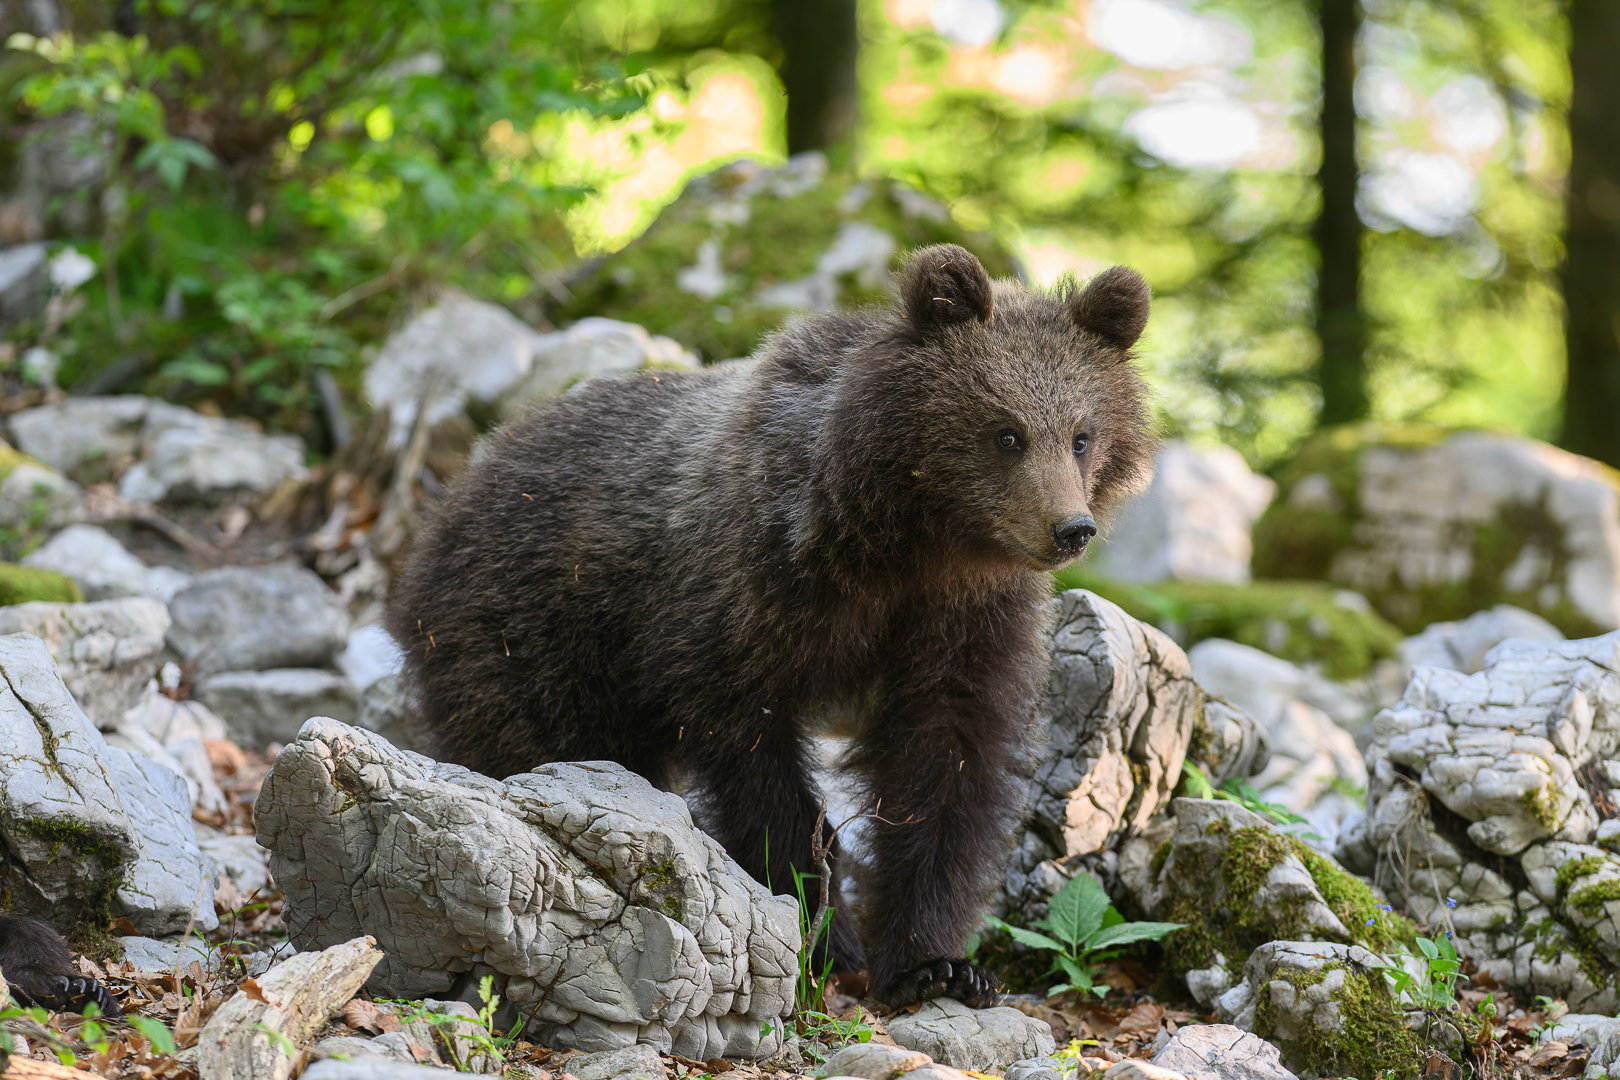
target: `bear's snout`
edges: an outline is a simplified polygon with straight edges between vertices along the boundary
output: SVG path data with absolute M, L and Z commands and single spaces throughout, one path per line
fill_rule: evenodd
M 1051 533 L 1058 550 L 1066 557 L 1073 558 L 1079 554 L 1098 530 L 1095 522 L 1089 514 L 1083 513 L 1050 525 Z

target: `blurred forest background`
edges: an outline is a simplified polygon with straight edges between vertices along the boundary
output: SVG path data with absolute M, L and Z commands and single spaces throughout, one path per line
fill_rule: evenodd
M 28 349 L 46 343 L 62 362 L 55 381 L 77 392 L 143 391 L 300 433 L 315 450 L 333 446 L 322 390 L 355 399 L 368 351 L 444 283 L 498 302 L 539 326 L 556 313 L 583 261 L 630 243 L 692 179 L 741 156 L 775 164 L 793 152 L 821 148 L 837 170 L 902 180 L 944 204 L 959 227 L 999 237 L 1036 284 L 1125 262 L 1149 278 L 1158 300 L 1142 353 L 1168 433 L 1235 446 L 1259 469 L 1276 468 L 1318 425 L 1364 418 L 1509 428 L 1620 465 L 1620 64 L 1620 5 L 1598 0 L 746 0 L 9 0 L 2 7 L 0 240 L 70 246 L 85 258 L 55 259 L 55 294 L 42 315 L 9 326 L 1 355 L 8 394 L 28 393 Z

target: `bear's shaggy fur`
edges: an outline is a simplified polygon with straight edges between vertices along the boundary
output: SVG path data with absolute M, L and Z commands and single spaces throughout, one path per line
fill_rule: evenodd
M 1049 293 L 991 281 L 965 250 L 944 244 L 915 253 L 899 278 L 903 308 L 801 318 L 768 340 L 751 361 L 690 374 L 650 372 L 588 383 L 489 437 L 450 499 L 425 527 L 392 596 L 389 629 L 409 651 L 407 671 L 425 729 L 442 757 L 498 778 L 556 760 L 614 760 L 667 788 L 681 778 L 699 791 L 717 839 L 756 878 L 790 886 L 790 866 L 812 873 L 811 835 L 820 802 L 807 765 L 806 719 L 830 704 L 858 714 L 850 766 L 881 807 L 866 833 L 871 865 L 862 878 L 859 928 L 840 910 L 831 945 L 842 968 L 866 967 L 875 997 L 893 1006 L 944 994 L 987 1005 L 996 988 L 960 956 L 1006 850 L 1024 796 L 1018 768 L 1047 665 L 1048 572 L 1078 557 L 1101 516 L 1146 482 L 1152 445 L 1144 387 L 1127 354 L 1147 320 L 1147 285 L 1124 267 Z

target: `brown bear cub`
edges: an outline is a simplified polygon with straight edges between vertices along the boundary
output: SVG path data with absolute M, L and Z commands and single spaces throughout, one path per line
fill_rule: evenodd
M 858 714 L 849 767 L 882 810 L 867 832 L 858 926 L 838 909 L 831 946 L 839 968 L 867 971 L 874 998 L 892 1007 L 945 995 L 979 1008 L 995 1000 L 994 980 L 961 958 L 1022 809 L 1024 743 L 1048 669 L 1049 572 L 1079 557 L 1101 517 L 1147 481 L 1152 443 L 1144 385 L 1128 356 L 1149 315 L 1147 284 L 1124 267 L 1047 293 L 995 282 L 967 250 L 943 244 L 914 253 L 900 275 L 901 308 L 803 317 L 767 339 L 751 362 L 687 374 L 653 372 L 590 382 L 488 438 L 453 494 L 425 527 L 393 593 L 388 628 L 408 651 L 407 674 L 425 732 L 443 758 L 499 778 L 551 761 L 613 760 L 667 789 L 680 779 L 697 791 L 714 836 L 754 878 L 789 887 L 791 866 L 812 873 L 811 836 L 820 803 L 808 763 L 806 722 L 831 704 Z

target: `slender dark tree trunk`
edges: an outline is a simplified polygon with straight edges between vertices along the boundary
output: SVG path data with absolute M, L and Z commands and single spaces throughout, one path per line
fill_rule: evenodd
M 1320 259 L 1315 323 L 1322 348 L 1318 376 L 1322 397 L 1321 424 L 1341 423 L 1365 417 L 1368 408 L 1365 355 L 1366 329 L 1359 296 L 1363 228 L 1356 209 L 1358 166 L 1356 154 L 1357 121 L 1353 98 L 1355 75 L 1355 40 L 1360 21 L 1357 0 L 1320 0 L 1320 24 L 1322 43 L 1323 98 L 1320 124 L 1323 154 L 1318 176 L 1323 205 L 1313 233 Z
M 787 95 L 787 132 L 789 153 L 833 146 L 847 135 L 853 126 L 857 108 L 856 60 L 858 51 L 855 0 L 773 0 L 775 27 L 785 55 L 780 73 Z
M 1568 375 L 1562 444 L 1571 450 L 1620 467 L 1620 65 L 1615 58 L 1620 46 L 1620 5 L 1611 0 L 1572 0 L 1569 6 L 1573 92 L 1569 119 L 1571 163 L 1567 189 L 1566 258 L 1562 273 L 1565 302 Z

